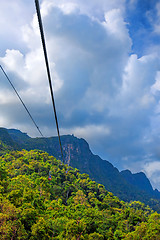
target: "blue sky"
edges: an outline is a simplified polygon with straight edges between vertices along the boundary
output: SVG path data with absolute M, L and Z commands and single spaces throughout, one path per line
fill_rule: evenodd
M 160 188 L 160 109 L 160 2 L 155 0 L 90 0 L 86 1 L 82 0 L 45 0 L 40 1 L 52 77 L 60 129 L 61 134 L 73 134 L 78 137 L 86 138 L 93 152 L 108 160 L 120 170 L 129 168 L 132 172 L 144 171 L 151 181 L 154 187 Z M 57 135 L 53 118 L 51 102 L 39 33 L 34 1 L 23 0 L 6 0 L 1 3 L 0 14 L 0 23 L 1 27 L 0 38 L 0 63 L 5 69 L 33 116 L 44 135 L 49 136 Z M 31 136 L 38 136 L 37 132 L 3 75 L 0 72 L 0 126 L 11 128 L 17 128 L 27 133 Z

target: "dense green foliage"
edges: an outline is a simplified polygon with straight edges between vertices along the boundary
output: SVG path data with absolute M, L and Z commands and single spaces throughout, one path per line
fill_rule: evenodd
M 99 183 L 104 185 L 107 190 L 111 192 L 122 200 L 127 202 L 134 201 L 140 201 L 148 205 L 153 209 L 160 212 L 160 192 L 157 190 L 153 190 L 152 186 L 147 178 L 144 173 L 133 174 L 128 170 L 120 172 L 112 164 L 107 161 L 102 160 L 99 156 L 95 155 L 90 151 L 88 143 L 83 139 L 79 139 L 71 135 L 64 135 L 66 136 L 61 136 L 64 158 L 66 162 L 70 159 L 70 166 L 79 169 L 81 173 L 85 173 L 89 174 L 90 178 L 95 181 Z M 57 137 L 45 138 L 30 138 L 26 133 L 22 133 L 20 130 L 0 128 L 0 139 L 11 148 L 16 150 L 20 150 L 24 149 L 28 150 L 37 149 L 42 150 L 59 159 L 61 155 L 58 138 Z
M 12 150 L 14 150 L 12 147 L 8 146 L 5 144 L 0 140 L 0 155 L 3 155 L 7 153 L 8 151 L 8 153 Z
M 155 213 L 143 204 L 137 201 L 127 204 L 120 200 L 111 193 L 106 191 L 103 185 L 97 183 L 89 179 L 88 174 L 80 174 L 78 169 L 74 169 L 63 164 L 58 160 L 44 152 L 40 151 L 14 151 L 1 156 L 0 161 L 0 234 L 2 240 L 28 239 L 35 240 L 43 239 L 76 240 L 86 239 L 90 240 L 121 239 L 160 239 L 160 215 Z M 48 181 L 48 174 L 50 170 L 52 174 L 52 180 Z

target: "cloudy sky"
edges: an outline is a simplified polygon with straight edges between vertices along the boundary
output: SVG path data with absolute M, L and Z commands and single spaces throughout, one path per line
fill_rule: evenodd
M 49 58 L 57 111 L 61 134 L 73 134 L 78 137 L 86 138 L 93 152 L 108 160 L 120 170 L 128 168 L 133 172 L 144 171 L 152 182 L 153 186 L 160 190 L 160 2 L 155 0 L 50 0 L 40 1 Z M 56 132 L 49 90 L 35 9 L 34 0 L 2 0 L 0 10 L 0 63 L 5 70 L 45 136 L 54 136 Z M 33 137 L 40 136 L 24 109 L 2 73 L 0 71 L 0 126 L 10 128 L 17 128 Z

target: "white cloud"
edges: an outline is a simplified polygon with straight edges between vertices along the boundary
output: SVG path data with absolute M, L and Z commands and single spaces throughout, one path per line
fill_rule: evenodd
M 0 21 L 1 29 L 0 33 L 1 45 L 1 53 L 3 54 L 6 50 L 7 49 L 11 48 L 20 49 L 24 51 L 26 51 L 26 47 L 22 40 L 22 36 L 21 31 L 22 26 L 28 23 L 28 21 L 31 21 L 33 14 L 34 10 L 34 6 L 32 2 L 33 1 L 28 1 L 24 0 L 24 1 L 19 0 L 13 1 L 7 0 L 5 1 L 1 1 L 0 16 Z
M 63 112 L 69 113 L 71 117 L 73 112 L 77 107 L 81 110 L 84 105 L 84 109 L 89 110 L 89 103 L 93 111 L 103 112 L 106 108 L 105 100 L 109 100 L 109 97 L 104 95 L 110 95 L 110 91 L 115 91 L 121 80 L 121 74 L 127 58 L 127 54 L 130 47 L 130 39 L 121 15 L 120 10 L 115 10 L 111 13 L 108 13 L 108 22 L 104 23 L 98 22 L 87 16 L 81 15 L 75 14 L 74 11 L 67 12 L 61 11 L 65 4 L 63 1 L 57 3 L 57 8 L 49 1 L 44 1 L 42 5 L 42 10 L 44 17 L 44 22 L 47 39 L 47 44 L 52 74 L 54 81 L 54 89 L 59 101 L 58 105 L 61 107 Z M 38 33 L 38 27 L 35 14 L 31 23 L 23 27 L 23 39 L 26 45 L 29 50 L 26 54 L 22 53 L 18 50 L 7 50 L 5 57 L 1 57 L 1 61 L 9 72 L 18 76 L 27 83 L 26 89 L 20 89 L 20 93 L 22 93 L 24 98 L 29 104 L 42 101 L 49 104 L 49 97 L 47 89 L 49 84 L 44 81 L 46 74 L 40 40 Z M 118 40 L 121 33 L 117 28 L 123 28 L 123 34 L 120 39 L 124 37 L 124 42 L 122 41 L 120 45 Z M 110 26 L 114 16 L 115 22 L 112 27 L 106 28 L 109 24 Z M 78 6 L 84 10 L 84 2 Z M 99 4 L 95 0 L 91 5 Z M 71 7 L 73 3 L 70 2 L 67 8 Z M 118 60 L 115 63 L 115 54 Z M 30 95 L 30 100 L 26 99 Z M 112 36 L 113 30 L 115 34 Z M 128 45 L 126 50 L 126 44 Z M 54 16 L 52 11 L 54 11 Z
M 134 9 L 136 7 L 137 1 L 138 0 L 129 0 L 129 7 Z
M 123 18 L 122 11 L 119 9 L 113 9 L 105 13 L 105 20 L 104 25 L 107 29 L 107 31 L 111 34 L 112 34 L 121 41 L 125 42 L 129 45 L 131 45 L 131 41 L 129 37 L 127 28 L 126 27 L 126 23 L 125 23 Z M 131 46 L 126 46 L 128 50 L 128 47 L 131 48 L 129 47 Z
M 92 124 L 91 125 L 87 125 L 83 127 L 79 127 L 71 128 L 69 131 L 73 133 L 74 135 L 78 137 L 82 137 L 82 135 L 84 139 L 86 139 L 91 140 L 95 135 L 100 136 L 98 135 L 104 136 L 108 136 L 112 133 L 111 132 L 110 128 L 104 125 L 97 125 L 99 126 Z M 66 129 L 62 129 L 62 131 L 64 134 L 68 134 L 67 133 Z
M 150 9 L 146 14 L 150 23 L 153 28 L 153 33 L 159 35 L 160 33 L 160 5 L 159 1 L 154 2 L 156 3 L 153 9 Z
M 7 49 L 6 51 L 6 55 L 2 58 L 0 58 L 1 63 L 7 67 L 6 71 L 15 71 L 16 68 L 17 72 L 17 76 L 18 74 L 21 78 L 22 77 L 24 76 L 23 72 L 24 74 L 23 58 L 23 54 L 18 50 L 13 50 L 15 49 L 11 50 Z
M 118 8 L 124 11 L 124 7 L 125 1 L 123 0 L 114 0 L 110 1 L 102 0 L 96 1 L 98 0 L 88 0 L 86 5 L 86 1 L 84 0 L 71 0 L 67 2 L 64 0 L 55 0 L 54 2 L 51 0 L 45 0 L 42 5 L 43 9 L 43 12 L 48 13 L 49 9 L 51 9 L 54 5 L 54 7 L 58 7 L 60 9 L 66 14 L 72 13 L 76 11 L 77 11 L 81 14 L 84 14 L 92 18 L 96 18 L 101 20 L 104 19 L 104 13 L 116 8 Z
M 159 172 L 160 170 L 160 162 L 158 161 L 153 161 L 155 162 L 150 162 L 145 164 L 144 168 L 149 178 L 150 177 L 157 171 Z
M 158 94 L 160 90 L 160 71 L 157 71 L 155 79 L 156 80 L 154 84 L 152 85 L 151 90 L 154 95 Z
M 158 2 L 156 6 L 156 10 L 157 16 L 156 21 L 152 24 L 154 24 L 154 29 L 155 33 L 160 34 L 160 3 Z
M 158 188 L 159 190 L 160 186 L 160 183 L 159 185 L 160 179 L 160 162 L 158 161 L 153 161 L 152 159 L 152 161 L 145 163 L 143 167 L 143 171 L 145 172 L 147 176 L 151 181 L 152 184 L 154 188 Z

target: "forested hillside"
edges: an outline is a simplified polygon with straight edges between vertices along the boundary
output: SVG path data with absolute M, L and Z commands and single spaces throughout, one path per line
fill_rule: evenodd
M 98 155 L 94 155 L 91 151 L 88 143 L 84 139 L 80 139 L 72 135 L 64 135 L 66 136 L 61 136 L 61 138 L 65 163 L 69 164 L 71 166 L 80 170 L 80 173 L 87 173 L 91 179 L 99 183 L 104 185 L 107 190 L 111 192 L 122 200 L 129 202 L 132 201 L 140 201 L 148 205 L 156 211 L 160 212 L 160 192 L 153 189 L 149 181 L 144 173 L 133 174 L 129 171 L 124 171 L 120 172 L 109 162 L 101 159 Z M 42 150 L 47 152 L 51 155 L 56 157 L 57 159 L 61 158 L 61 154 L 59 146 L 59 142 L 57 137 L 43 138 L 30 138 L 27 134 L 15 129 L 10 129 L 0 128 L 0 139 L 7 144 L 13 149 L 24 149 L 28 150 L 37 149 Z
M 1 210 L 0 217 L 0 235 L 2 240 L 6 240 L 10 239 L 14 240 L 19 239 L 25 240 L 26 239 L 37 240 L 42 239 L 77 240 L 86 239 L 84 240 L 127 239 L 145 239 L 149 240 L 160 239 L 160 215 L 150 209 L 143 204 L 137 201 L 127 204 L 120 200 L 111 193 L 105 190 L 104 186 L 93 181 L 89 178 L 87 174 L 80 174 L 78 169 L 74 169 L 63 164 L 58 160 L 44 152 L 35 150 L 29 151 L 24 150 L 22 151 L 14 151 L 1 155 L 0 160 L 0 206 Z M 48 180 L 49 171 L 51 174 L 51 180 Z

